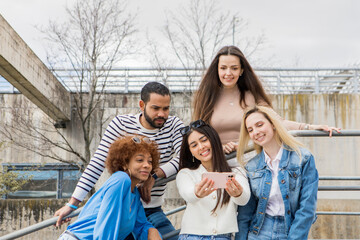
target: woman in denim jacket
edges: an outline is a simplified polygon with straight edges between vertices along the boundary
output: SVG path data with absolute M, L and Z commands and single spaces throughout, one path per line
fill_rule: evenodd
M 316 219 L 316 209 L 318 185 L 318 173 L 316 169 L 313 155 L 307 150 L 302 148 L 302 144 L 289 134 L 279 121 L 272 111 L 266 107 L 256 106 L 245 113 L 242 121 L 238 152 L 238 161 L 246 168 L 251 188 L 251 198 L 247 205 L 240 207 L 238 212 L 239 228 L 239 233 L 236 239 L 307 239 L 311 226 Z M 258 154 L 246 163 L 244 161 L 244 153 L 250 138 L 253 142 Z

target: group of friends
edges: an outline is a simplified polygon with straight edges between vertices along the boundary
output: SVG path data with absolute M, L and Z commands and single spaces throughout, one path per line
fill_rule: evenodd
M 86 169 L 83 173 L 69 202 L 54 214 L 58 217 L 57 226 L 69 220 L 65 217 L 77 208 L 98 180 L 105 168 L 112 174 L 99 190 L 88 200 L 76 221 L 58 238 L 62 240 L 85 239 L 162 239 L 162 235 L 175 230 L 161 208 L 166 184 L 154 185 L 156 178 L 166 178 L 177 173 L 176 184 L 180 195 L 186 202 L 187 206 L 182 219 L 180 235 L 169 239 L 190 239 L 307 239 L 311 226 L 316 219 L 316 208 L 318 184 L 319 179 L 313 155 L 298 141 L 288 133 L 288 130 L 317 130 L 328 131 L 330 135 L 340 128 L 296 122 L 283 119 L 272 108 L 272 104 L 259 79 L 242 52 L 235 46 L 224 46 L 216 55 L 206 72 L 193 98 L 193 120 L 187 127 L 177 116 L 169 116 L 171 97 L 169 89 L 161 83 L 149 82 L 142 89 L 139 104 L 141 113 L 135 115 L 129 114 L 116 116 L 109 124 L 95 153 Z M 217 188 L 213 179 L 201 177 L 208 172 L 217 172 L 232 173 L 224 188 Z M 254 147 L 257 154 L 249 159 L 246 153 L 250 142 Z M 226 159 L 225 155 L 237 150 L 237 156 L 232 159 Z

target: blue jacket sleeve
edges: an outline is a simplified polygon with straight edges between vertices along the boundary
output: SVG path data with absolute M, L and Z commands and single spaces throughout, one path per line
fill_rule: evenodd
M 251 195 L 249 200 L 247 204 L 243 206 L 238 206 L 238 213 L 237 218 L 239 231 L 235 236 L 235 240 L 247 240 L 248 234 L 250 227 L 251 221 L 255 213 L 257 206 L 257 201 L 255 197 L 250 190 L 251 194 Z
M 312 155 L 311 155 L 302 168 L 302 183 L 299 200 L 299 207 L 295 213 L 294 219 L 290 228 L 289 235 L 288 233 L 289 239 L 308 239 L 308 234 L 315 218 L 316 210 L 317 198 L 318 184 L 319 178 L 314 159 Z
M 109 239 L 117 240 L 121 234 L 119 226 L 121 225 L 122 209 L 126 203 L 124 202 L 126 198 L 131 198 L 130 186 L 131 182 L 119 177 L 118 181 L 113 181 L 107 188 L 102 199 L 100 207 L 94 228 L 94 239 L 105 240 L 111 240 Z
M 134 229 L 133 231 L 134 235 L 135 233 L 136 239 L 143 240 L 147 240 L 148 238 L 148 231 L 150 228 L 154 228 L 154 226 L 147 220 L 144 209 L 141 203 L 138 204 L 140 205 L 138 209 L 137 216 Z M 140 202 L 140 199 L 139 200 Z

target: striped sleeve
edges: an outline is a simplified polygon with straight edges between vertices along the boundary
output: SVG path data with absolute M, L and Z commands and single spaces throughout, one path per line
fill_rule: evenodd
M 171 126 L 171 130 L 169 132 L 169 136 L 168 140 L 171 145 L 172 151 L 172 159 L 168 161 L 164 164 L 159 167 L 165 172 L 166 178 L 175 174 L 179 171 L 179 155 L 182 142 L 182 136 L 180 132 L 180 129 L 185 126 L 184 125 L 182 121 L 179 118 L 175 117 L 174 118 Z
M 96 151 L 82 175 L 73 193 L 72 197 L 80 201 L 82 201 L 93 187 L 103 172 L 105 167 L 105 161 L 107 157 L 109 148 L 112 143 L 117 139 L 122 136 L 126 134 L 123 124 L 119 116 L 113 119 L 108 126 L 104 134 Z

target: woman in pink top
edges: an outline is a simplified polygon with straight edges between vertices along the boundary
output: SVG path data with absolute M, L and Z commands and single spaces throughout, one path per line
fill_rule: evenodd
M 259 79 L 240 49 L 235 46 L 224 46 L 217 54 L 210 65 L 200 84 L 198 91 L 195 93 L 193 101 L 194 111 L 192 115 L 193 119 L 201 119 L 212 126 L 219 134 L 225 153 L 230 153 L 236 150 L 241 121 L 245 108 L 257 105 L 272 106 L 269 96 L 266 93 Z M 339 132 L 340 128 L 330 127 L 326 125 L 313 125 L 286 120 L 282 119 L 278 116 L 288 130 L 321 130 L 328 131 L 331 137 L 333 129 Z

